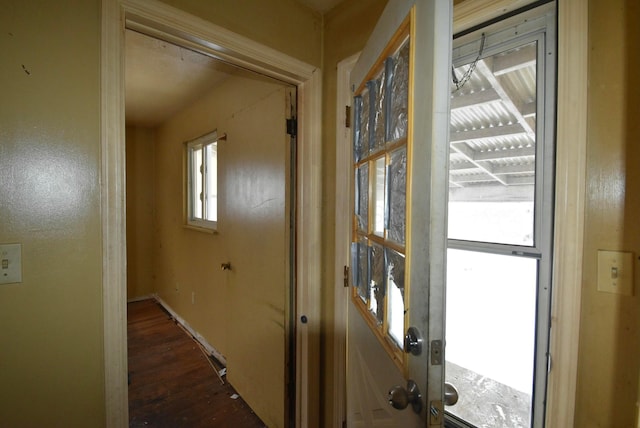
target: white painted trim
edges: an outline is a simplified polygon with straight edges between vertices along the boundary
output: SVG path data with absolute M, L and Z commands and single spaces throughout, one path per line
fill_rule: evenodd
M 556 168 L 556 184 L 553 296 L 552 301 L 550 350 L 552 361 L 552 369 L 549 375 L 546 428 L 572 427 L 574 422 L 580 325 L 585 203 L 585 187 L 587 134 L 588 13 L 588 3 L 582 0 L 558 0 L 558 78 Z
M 125 165 L 124 86 L 124 49 L 120 23 L 121 19 L 121 11 L 117 0 L 102 0 L 101 46 L 101 202 L 103 289 L 103 321 L 104 371 L 106 427 L 111 428 L 128 426 L 128 406 L 126 298 L 126 264 Z
M 252 70 L 298 85 L 309 79 L 314 71 L 315 67 L 284 54 L 274 49 L 264 45 L 200 18 L 156 0 L 121 0 L 121 4 L 126 13 L 126 27 L 152 35 L 178 42 L 181 46 L 192 47 L 199 51 L 208 53 L 215 57 Z
M 308 80 L 298 85 L 298 120 L 300 133 L 297 144 L 298 170 L 298 177 L 296 203 L 296 265 L 296 315 L 296 427 L 314 426 L 319 417 L 319 408 L 313 406 L 320 401 L 320 369 L 321 299 L 321 191 L 321 137 L 322 115 L 322 76 L 320 70 L 316 69 Z M 301 323 L 301 315 L 307 316 L 307 323 Z
M 296 85 L 299 99 L 298 120 L 299 127 L 298 154 L 297 225 L 296 314 L 307 314 L 308 324 L 302 324 L 298 316 L 296 322 L 297 347 L 296 352 L 296 410 L 297 426 L 304 426 L 318 417 L 316 408 L 309 405 L 312 400 L 319 401 L 319 376 L 320 292 L 321 252 L 320 237 L 321 215 L 321 72 L 317 68 L 225 29 L 155 0 L 103 0 L 101 65 L 102 83 L 101 128 L 102 172 L 103 281 L 105 393 L 106 427 L 128 426 L 126 323 L 126 271 L 124 121 L 124 37 L 125 18 L 128 26 L 226 60 L 232 63 Z
M 351 198 L 350 194 L 351 184 L 351 145 L 352 129 L 346 127 L 345 117 L 345 106 L 352 106 L 352 92 L 349 86 L 351 72 L 361 54 L 358 53 L 338 63 L 337 68 L 336 135 L 335 232 L 335 247 L 334 310 L 333 335 L 333 362 L 334 366 L 333 385 L 333 414 L 331 426 L 339 427 L 346 418 L 346 411 L 345 407 L 346 399 L 346 340 L 349 288 L 343 287 L 343 266 L 350 266 L 350 241 L 351 233 L 350 226 Z
M 154 293 L 151 298 L 161 305 L 185 330 L 189 332 L 194 339 L 200 343 L 209 354 L 209 355 L 214 357 L 226 367 L 226 358 L 205 339 L 200 333 L 195 330 L 164 301 L 160 298 L 158 294 Z
M 538 0 L 467 0 L 460 3 L 454 7 L 454 26 L 453 33 L 455 34 L 491 20 L 500 16 L 521 8 L 533 3 Z

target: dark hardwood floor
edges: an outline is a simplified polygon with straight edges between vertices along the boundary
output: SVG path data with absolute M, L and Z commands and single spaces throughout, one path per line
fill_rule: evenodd
M 232 398 L 236 392 L 227 382 L 223 385 L 207 358 L 188 333 L 175 323 L 169 314 L 153 299 L 128 304 L 128 353 L 129 375 L 129 413 L 130 427 L 228 427 L 241 428 L 266 427 L 241 398 Z

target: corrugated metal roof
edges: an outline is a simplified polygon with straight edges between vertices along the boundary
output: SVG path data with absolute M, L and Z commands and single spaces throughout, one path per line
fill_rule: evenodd
M 535 174 L 536 82 L 536 42 L 479 60 L 468 79 L 460 89 L 452 88 L 450 132 L 450 183 L 453 188 L 483 185 L 496 186 L 533 185 Z M 455 75 L 461 80 L 471 67 L 467 64 L 456 68 Z

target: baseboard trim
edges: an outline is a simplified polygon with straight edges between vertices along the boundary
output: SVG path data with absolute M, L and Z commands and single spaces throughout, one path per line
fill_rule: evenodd
M 226 358 L 207 341 L 201 334 L 196 331 L 181 317 L 163 300 L 155 293 L 148 297 L 155 300 L 193 337 L 207 351 L 209 355 L 213 357 L 226 367 Z
M 152 294 L 147 294 L 149 295 L 140 296 L 127 299 L 127 303 L 132 303 L 147 300 L 155 299 L 154 295 Z

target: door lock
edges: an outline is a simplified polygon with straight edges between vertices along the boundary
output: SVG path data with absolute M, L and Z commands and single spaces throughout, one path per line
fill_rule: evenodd
M 404 351 L 413 355 L 417 356 L 422 353 L 422 346 L 423 340 L 417 328 L 411 326 L 407 331 L 404 341 Z

